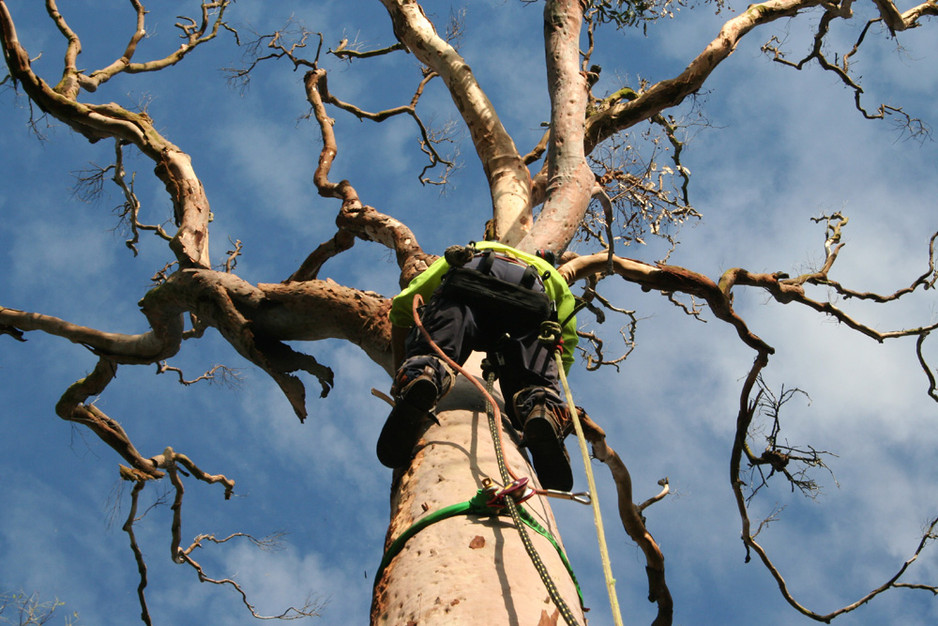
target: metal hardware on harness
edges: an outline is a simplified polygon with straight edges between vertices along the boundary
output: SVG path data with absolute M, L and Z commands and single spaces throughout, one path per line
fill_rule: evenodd
M 589 505 L 592 503 L 591 494 L 588 492 L 569 492 L 550 489 L 542 489 L 540 493 L 543 495 L 560 499 L 568 499 L 585 505 Z
M 485 491 L 491 495 L 487 502 L 488 507 L 501 509 L 506 506 L 505 499 L 510 498 L 517 504 L 521 504 L 535 495 L 536 493 L 532 488 L 528 487 L 529 477 L 521 477 L 502 489 L 498 489 L 491 487 Z
M 562 343 L 562 328 L 559 323 L 551 320 L 542 322 L 539 331 L 538 340 L 544 344 L 553 347 L 559 347 Z

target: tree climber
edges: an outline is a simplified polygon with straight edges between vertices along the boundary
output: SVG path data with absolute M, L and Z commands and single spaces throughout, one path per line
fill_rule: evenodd
M 393 359 L 397 372 L 390 392 L 397 399 L 377 441 L 377 456 L 384 466 L 395 468 L 407 466 L 423 420 L 451 388 L 456 372 L 439 356 L 414 323 L 412 308 L 415 295 L 420 294 L 427 303 L 420 312 L 421 322 L 431 338 L 450 359 L 462 365 L 473 350 L 487 352 L 489 362 L 497 374 L 510 422 L 521 431 L 541 484 L 545 488 L 569 491 L 574 482 L 563 440 L 573 427 L 564 400 L 552 347 L 539 340 L 542 321 L 553 320 L 562 322 L 562 361 L 566 373 L 573 363 L 576 340 L 575 300 L 567 284 L 553 266 L 553 253 L 544 250 L 533 256 L 497 242 L 482 242 L 468 246 L 453 246 L 393 299 L 390 313 Z

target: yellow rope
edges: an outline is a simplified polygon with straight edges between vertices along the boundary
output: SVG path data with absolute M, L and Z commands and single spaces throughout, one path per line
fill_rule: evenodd
M 602 520 L 597 492 L 583 429 L 566 377 L 560 351 L 556 351 L 555 356 L 562 385 L 564 390 L 569 412 L 573 421 L 583 460 L 588 483 L 589 494 L 592 494 L 591 501 L 605 580 L 611 606 L 613 619 L 616 626 L 622 626 L 623 622 L 615 590 L 615 580 L 613 576 Z

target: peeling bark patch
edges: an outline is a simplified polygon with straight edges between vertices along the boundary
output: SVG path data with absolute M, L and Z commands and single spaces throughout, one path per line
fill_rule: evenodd
M 553 615 L 551 616 L 543 609 L 537 626 L 557 626 L 558 622 L 560 616 L 559 611 L 555 610 Z
M 485 541 L 484 537 L 477 535 L 470 541 L 469 546 L 470 549 L 479 549 L 485 547 Z

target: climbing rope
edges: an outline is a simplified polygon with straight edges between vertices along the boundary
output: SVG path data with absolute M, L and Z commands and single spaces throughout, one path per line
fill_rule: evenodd
M 577 626 L 576 618 L 561 595 L 536 549 L 527 533 L 519 523 L 520 516 L 518 503 L 512 498 L 505 498 L 505 504 L 518 529 L 521 540 L 550 597 L 568 626 Z M 487 407 L 486 408 L 489 427 L 495 447 L 496 458 L 503 482 L 507 482 L 511 475 L 503 454 L 501 442 L 500 412 L 491 394 L 495 379 L 495 372 L 492 370 L 487 373 L 485 394 Z
M 543 322 L 539 339 L 546 344 L 552 344 L 559 374 L 565 397 L 577 437 L 587 478 L 589 493 L 595 495 L 591 499 L 604 576 L 613 616 L 616 626 L 622 626 L 623 622 L 615 590 L 615 580 L 612 573 L 610 559 L 598 500 L 595 496 L 597 492 L 589 454 L 583 429 L 564 370 L 561 354 L 562 338 L 562 327 L 557 322 Z

